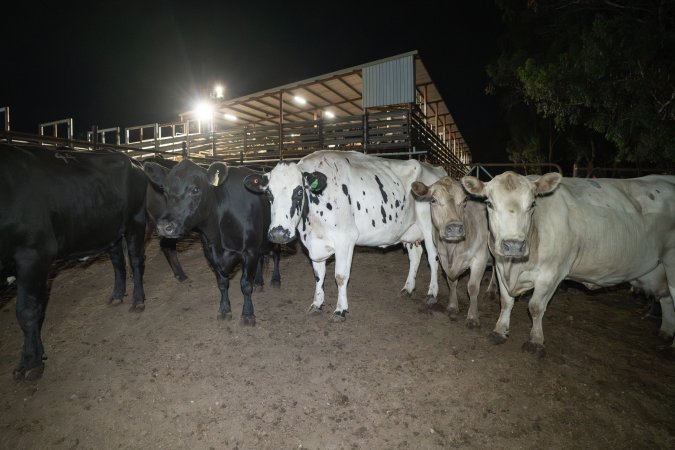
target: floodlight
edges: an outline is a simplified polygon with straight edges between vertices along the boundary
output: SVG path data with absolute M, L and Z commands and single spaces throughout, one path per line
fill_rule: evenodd
M 214 111 L 214 106 L 209 102 L 205 101 L 201 101 L 195 106 L 194 111 L 195 114 L 198 120 L 206 120 L 211 119 Z
M 333 112 L 329 111 L 324 111 L 324 117 L 331 119 L 335 117 L 335 114 Z
M 294 101 L 298 104 L 300 105 L 304 105 L 308 102 L 302 97 L 297 95 L 294 97 Z
M 224 96 L 224 86 L 220 84 L 216 84 L 214 88 L 214 95 L 216 99 L 222 99 Z
M 234 115 L 229 113 L 225 113 L 223 118 L 229 121 L 233 121 L 231 122 L 237 121 L 237 117 Z

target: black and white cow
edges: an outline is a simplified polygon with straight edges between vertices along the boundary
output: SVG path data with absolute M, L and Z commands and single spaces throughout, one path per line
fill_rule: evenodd
M 494 256 L 501 294 L 501 314 L 491 335 L 495 344 L 507 340 L 514 297 L 532 289 L 533 293 L 528 306 L 532 321 L 530 336 L 523 348 L 539 355 L 545 354 L 542 322 L 547 306 L 559 283 L 565 279 L 581 282 L 590 289 L 628 282 L 641 285 L 662 298 L 675 299 L 675 176 L 655 175 L 631 179 L 587 179 L 565 178 L 554 172 L 538 177 L 525 177 L 512 172 L 506 172 L 485 183 L 472 176 L 463 177 L 462 184 L 468 192 L 486 199 L 490 234 L 490 248 Z
M 198 231 L 201 237 L 205 256 L 215 272 L 221 296 L 218 319 L 231 319 L 232 315 L 228 292 L 230 275 L 238 263 L 242 264 L 241 288 L 244 298 L 241 321 L 242 325 L 255 325 L 255 317 L 251 294 L 255 283 L 262 286 L 262 268 L 265 255 L 272 252 L 274 261 L 272 286 L 280 286 L 279 261 L 279 249 L 267 240 L 267 232 L 270 222 L 270 210 L 268 202 L 263 198 L 247 190 L 243 183 L 244 177 L 256 173 L 246 168 L 230 167 L 222 163 L 213 163 L 206 169 L 188 160 L 184 160 L 170 170 L 151 162 L 145 163 L 144 168 L 151 181 L 162 189 L 166 197 L 166 210 L 157 220 L 157 233 L 164 237 L 176 238 L 192 230 Z
M 438 292 L 436 250 L 433 241 L 429 206 L 416 203 L 409 192 L 414 180 L 431 184 L 446 173 L 442 170 L 413 160 L 390 160 L 356 152 L 336 151 L 318 151 L 295 163 L 279 162 L 269 174 L 252 176 L 247 179 L 249 189 L 266 192 L 272 206 L 272 220 L 269 229 L 269 240 L 283 244 L 294 239 L 297 232 L 312 261 L 316 283 L 314 299 L 309 313 L 316 313 L 323 308 L 324 300 L 323 284 L 326 270 L 326 260 L 335 254 L 335 277 L 338 287 L 338 298 L 332 321 L 343 321 L 348 310 L 347 287 L 355 245 L 386 247 L 402 242 L 407 243 L 410 266 L 408 277 L 402 291 L 410 295 L 415 287 L 415 278 L 423 251 L 419 244 L 423 239 L 431 269 L 431 278 L 427 297 L 436 298 Z
M 45 356 L 41 335 L 48 297 L 48 272 L 54 260 L 83 257 L 109 250 L 114 269 L 115 279 L 111 303 L 119 304 L 125 294 L 126 267 L 122 240 L 126 240 L 134 285 L 132 311 L 142 311 L 144 307 L 143 273 L 144 269 L 144 242 L 146 223 L 145 199 L 147 179 L 141 168 L 136 165 L 125 155 L 114 153 L 75 152 L 64 150 L 52 150 L 41 147 L 0 144 L 2 159 L 0 166 L 0 242 L 0 272 L 13 268 L 16 274 L 17 292 L 16 315 L 24 334 L 24 345 L 20 362 L 14 372 L 15 378 L 36 379 L 43 374 Z
M 458 279 L 469 269 L 468 290 L 470 305 L 467 313 L 466 324 L 468 328 L 480 327 L 477 301 L 481 281 L 488 264 L 492 260 L 488 247 L 488 224 L 485 203 L 471 199 L 458 181 L 449 177 L 444 177 L 429 186 L 417 181 L 412 184 L 412 191 L 416 200 L 430 204 L 432 221 L 434 228 L 434 240 L 442 267 L 446 275 L 449 287 L 449 297 L 447 312 L 452 320 L 456 320 L 459 310 L 457 292 Z M 487 292 L 491 295 L 496 294 L 495 273 L 493 269 Z

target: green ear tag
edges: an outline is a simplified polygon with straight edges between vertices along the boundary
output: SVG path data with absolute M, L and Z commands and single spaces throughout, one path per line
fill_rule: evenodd
M 312 190 L 316 190 L 318 186 L 318 179 L 316 179 L 311 183 L 310 188 Z

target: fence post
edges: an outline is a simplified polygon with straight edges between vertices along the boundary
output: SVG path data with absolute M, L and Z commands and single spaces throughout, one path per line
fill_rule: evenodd
M 92 136 L 92 150 L 97 150 L 98 144 L 98 128 L 96 125 L 92 125 L 92 132 L 91 130 Z
M 189 152 L 187 144 L 187 141 L 183 141 L 182 144 L 182 155 L 183 159 L 189 159 Z

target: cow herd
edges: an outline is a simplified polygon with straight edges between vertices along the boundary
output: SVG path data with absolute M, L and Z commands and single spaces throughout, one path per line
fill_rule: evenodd
M 459 277 L 469 270 L 467 328 L 480 327 L 477 304 L 481 280 L 488 265 L 493 265 L 488 293 L 499 291 L 501 314 L 489 338 L 497 344 L 507 340 L 514 297 L 533 290 L 528 307 L 533 321 L 530 336 L 523 349 L 544 355 L 543 315 L 559 283 L 566 278 L 594 288 L 629 282 L 659 299 L 663 310 L 661 334 L 672 338 L 675 326 L 675 176 L 656 175 L 626 180 L 564 178 L 558 173 L 526 177 L 508 171 L 485 183 L 470 175 L 455 181 L 441 168 L 414 160 L 392 160 L 350 151 L 317 151 L 296 162 L 281 161 L 267 174 L 215 162 L 206 168 L 186 159 L 179 163 L 157 159 L 141 163 L 117 152 L 79 152 L 25 145 L 1 144 L 0 185 L 2 192 L 0 222 L 0 274 L 17 278 L 16 316 L 24 335 L 24 346 L 14 376 L 18 379 L 37 379 L 43 374 L 45 356 L 41 335 L 48 295 L 48 273 L 53 261 L 109 252 L 115 275 L 110 304 L 120 304 L 125 294 L 126 266 L 125 246 L 133 276 L 131 311 L 142 312 L 145 306 L 143 283 L 145 239 L 150 226 L 161 236 L 160 246 L 178 280 L 187 279 L 176 255 L 176 239 L 194 230 L 200 235 L 205 257 L 215 274 L 220 294 L 219 319 L 232 319 L 228 290 L 231 273 L 241 266 L 240 286 L 244 299 L 240 323 L 254 326 L 253 287 L 263 285 L 263 260 L 270 254 L 274 262 L 271 285 L 280 286 L 279 245 L 299 237 L 312 263 L 316 286 L 308 314 L 319 314 L 325 305 L 324 284 L 327 260 L 334 256 L 338 296 L 331 321 L 344 322 L 349 312 L 347 290 L 355 246 L 387 247 L 401 243 L 408 252 L 409 270 L 401 293 L 411 296 L 424 249 L 432 272 L 425 303 L 436 304 L 438 293 L 437 269 L 439 261 L 449 284 L 448 314 L 455 319 L 459 312 L 456 287 Z

